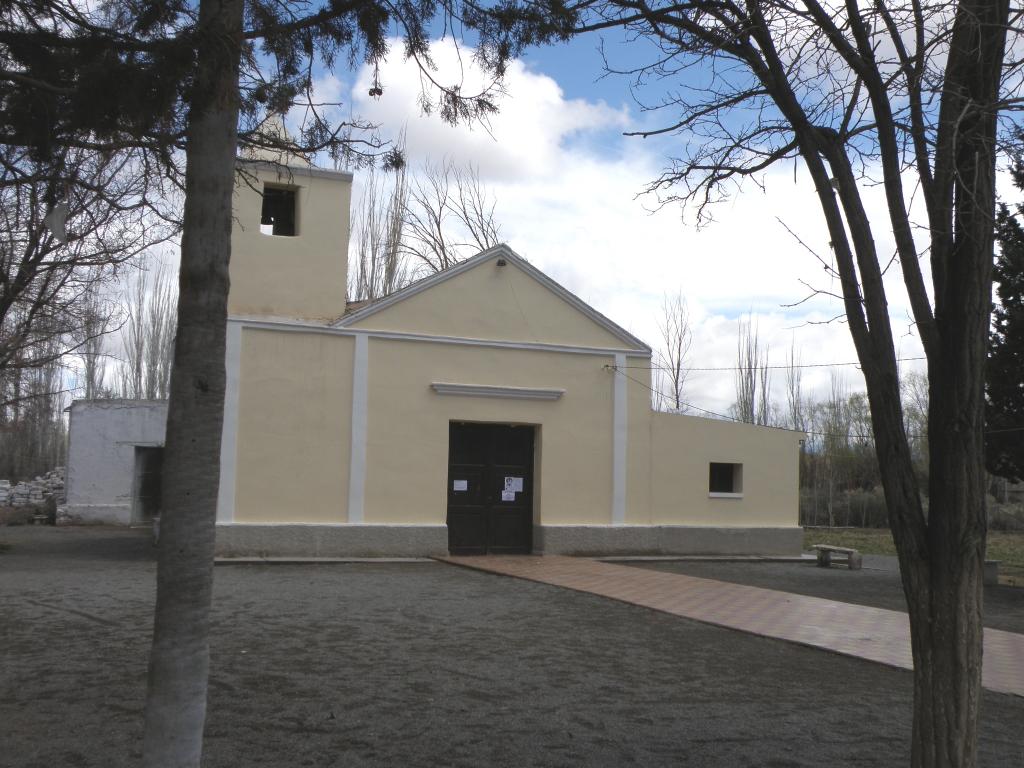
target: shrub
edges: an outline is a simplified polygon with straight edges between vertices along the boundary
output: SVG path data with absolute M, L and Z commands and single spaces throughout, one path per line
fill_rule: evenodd
M 1016 503 L 1000 503 L 989 497 L 988 504 L 989 526 L 990 530 L 1011 532 L 1024 531 L 1024 504 Z

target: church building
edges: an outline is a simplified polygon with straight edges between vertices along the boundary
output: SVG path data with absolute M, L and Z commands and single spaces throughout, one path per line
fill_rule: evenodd
M 245 163 L 251 175 L 236 188 L 226 360 L 228 383 L 223 430 L 217 536 L 219 554 L 242 556 L 424 556 L 450 553 L 699 554 L 797 554 L 801 545 L 798 509 L 798 432 L 653 411 L 650 396 L 651 348 L 568 291 L 503 244 L 374 302 L 346 302 L 351 174 L 301 166 Z

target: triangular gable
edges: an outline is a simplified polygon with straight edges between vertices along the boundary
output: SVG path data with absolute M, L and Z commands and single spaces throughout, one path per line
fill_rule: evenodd
M 580 299 L 502 244 L 487 250 L 449 269 L 419 281 L 385 298 L 367 305 L 335 322 L 333 326 L 437 336 L 581 347 L 619 349 L 649 353 L 649 347 Z

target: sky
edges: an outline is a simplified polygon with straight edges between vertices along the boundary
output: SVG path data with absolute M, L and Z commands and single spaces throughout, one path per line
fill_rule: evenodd
M 672 204 L 661 207 L 643 188 L 659 174 L 679 137 L 651 141 L 623 134 L 655 123 L 632 97 L 626 77 L 603 77 L 597 38 L 583 38 L 566 45 L 531 50 L 509 67 L 499 111 L 487 125 L 446 125 L 436 115 L 424 116 L 419 108 L 420 78 L 414 63 L 403 60 L 398 42 L 379 72 L 384 94 L 370 98 L 371 70 L 321 73 L 316 85 L 319 97 L 347 104 L 345 117 L 360 117 L 381 125 L 381 137 L 394 138 L 403 130 L 409 166 L 446 159 L 473 166 L 494 197 L 502 241 L 595 308 L 657 349 L 663 297 L 679 292 L 687 303 L 693 340 L 688 362 L 690 369 L 735 367 L 738 323 L 750 314 L 774 366 L 785 364 L 791 345 L 805 366 L 857 360 L 839 300 L 813 291 L 838 292 L 838 286 L 811 251 L 828 258 L 828 238 L 808 177 L 792 164 L 781 165 L 716 207 L 713 222 L 698 228 L 694 211 Z M 725 414 L 735 399 L 733 372 L 693 370 L 687 380 L 685 399 L 697 408 Z M 887 276 L 890 309 L 900 357 L 913 358 L 922 354 L 896 267 Z M 806 368 L 802 382 L 814 395 L 824 395 L 837 375 L 851 391 L 863 386 L 857 367 Z M 880 188 L 866 192 L 881 252 L 892 251 L 882 221 L 885 214 Z M 443 77 L 457 69 L 460 56 L 451 40 L 435 42 L 434 55 Z M 774 397 L 783 402 L 783 371 L 773 376 Z M 631 49 L 611 39 L 607 48 L 625 57 Z M 357 170 L 353 200 L 358 200 L 362 175 Z M 467 91 L 477 77 L 465 69 Z M 919 369 L 923 364 L 908 360 L 906 369 Z

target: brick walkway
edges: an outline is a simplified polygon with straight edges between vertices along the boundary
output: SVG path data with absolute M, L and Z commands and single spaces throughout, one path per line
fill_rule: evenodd
M 819 648 L 904 669 L 912 669 L 908 617 L 904 613 L 701 578 L 561 556 L 438 557 L 443 562 L 497 574 L 516 577 L 606 597 L 711 624 Z M 1024 696 L 1024 635 L 985 628 L 983 686 L 997 692 Z

